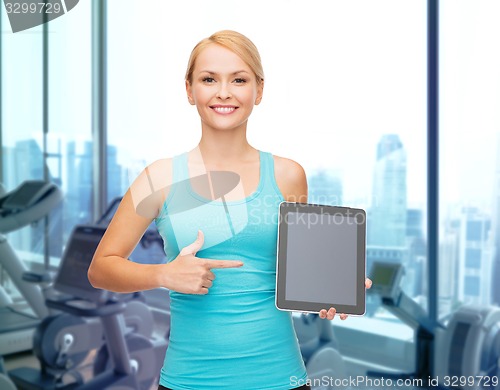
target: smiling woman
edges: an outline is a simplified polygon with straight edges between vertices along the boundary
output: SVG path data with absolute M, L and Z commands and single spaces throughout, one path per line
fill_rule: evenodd
M 166 287 L 171 291 L 171 326 L 170 341 L 160 378 L 160 388 L 233 389 L 290 389 L 300 382 L 306 390 L 307 375 L 289 313 L 280 311 L 275 306 L 277 220 L 278 204 L 284 200 L 307 201 L 307 184 L 304 171 L 298 163 L 252 147 L 247 140 L 247 123 L 254 107 L 262 101 L 264 79 L 258 51 L 248 38 L 233 31 L 220 31 L 199 43 L 192 52 L 185 81 L 188 102 L 196 107 L 201 120 L 201 139 L 193 150 L 150 164 L 132 185 L 124 197 L 95 254 L 89 270 L 89 279 L 95 287 L 121 292 Z M 126 260 L 153 218 L 164 241 L 167 263 L 157 265 L 135 264 Z M 227 175 L 218 183 L 217 171 L 235 172 L 240 179 L 233 190 Z M 138 204 L 148 204 L 149 210 L 139 212 Z M 331 308 L 327 318 L 332 319 L 335 313 Z M 291 377 L 300 379 L 291 385 Z
M 202 41 L 192 52 L 186 76 L 186 87 L 189 102 L 197 107 L 202 123 L 202 131 L 206 133 L 218 130 L 230 129 L 240 132 L 245 132 L 248 118 L 252 112 L 254 105 L 258 105 L 262 98 L 264 84 L 262 68 L 253 69 L 243 58 L 258 58 L 258 53 L 253 55 L 247 55 L 240 57 L 232 48 L 235 44 L 236 33 L 224 31 L 217 36 L 213 36 L 206 41 Z M 254 52 L 257 48 L 253 47 Z

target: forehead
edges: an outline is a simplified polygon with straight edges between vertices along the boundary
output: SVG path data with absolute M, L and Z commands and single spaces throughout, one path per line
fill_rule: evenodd
M 219 73 L 232 73 L 241 70 L 251 71 L 250 67 L 234 52 L 224 47 L 217 44 L 210 44 L 200 52 L 196 60 L 195 65 L 194 72 L 198 72 L 207 70 Z

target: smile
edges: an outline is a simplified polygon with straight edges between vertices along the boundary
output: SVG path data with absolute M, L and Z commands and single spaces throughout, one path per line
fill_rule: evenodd
M 229 114 L 233 112 L 238 108 L 234 106 L 211 106 L 210 108 L 214 110 L 216 112 L 220 114 Z

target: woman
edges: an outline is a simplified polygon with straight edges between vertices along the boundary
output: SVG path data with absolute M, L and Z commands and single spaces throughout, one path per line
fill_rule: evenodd
M 253 43 L 243 35 L 232 31 L 220 31 L 198 43 L 191 54 L 186 75 L 186 90 L 189 103 L 196 106 L 201 120 L 202 136 L 196 148 L 173 158 L 157 161 L 146 168 L 126 193 L 95 254 L 88 275 L 94 287 L 120 292 L 129 292 L 165 287 L 171 291 L 171 326 L 170 341 L 160 378 L 160 389 L 291 389 L 290 377 L 306 384 L 307 375 L 293 328 L 290 313 L 277 310 L 274 304 L 278 205 L 282 201 L 307 202 L 307 183 L 303 168 L 297 162 L 255 149 L 246 139 L 247 121 L 253 109 L 262 99 L 264 79 L 259 53 Z M 152 265 L 137 264 L 126 260 L 153 218 L 164 241 L 168 264 Z M 335 308 L 320 311 L 320 318 L 334 319 Z

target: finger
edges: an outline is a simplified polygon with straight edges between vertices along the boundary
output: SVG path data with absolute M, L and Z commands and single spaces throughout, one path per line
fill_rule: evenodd
M 218 268 L 230 268 L 241 267 L 243 264 L 243 262 L 238 260 L 217 260 L 205 259 L 205 264 L 209 269 Z
M 211 280 L 211 281 L 215 280 L 216 276 L 214 273 L 209 270 L 207 272 L 207 279 Z
M 204 236 L 202 231 L 198 229 L 198 232 L 196 240 L 191 244 L 183 248 L 180 252 L 181 256 L 189 254 L 196 254 L 197 251 L 203 246 L 204 240 Z
M 336 312 L 336 309 L 332 307 L 332 308 L 329 309 L 327 315 L 327 319 L 329 320 L 333 320 L 335 316 Z
M 371 279 L 367 278 L 365 280 L 365 287 L 366 289 L 370 289 L 372 285 L 372 283 Z
M 346 320 L 348 316 L 348 315 L 344 313 L 341 313 L 340 315 L 340 319 L 342 320 Z
M 208 289 L 208 288 L 212 287 L 213 283 L 211 280 L 207 279 L 203 281 L 203 285 L 202 286 Z
M 200 289 L 200 293 L 198 294 L 203 295 L 209 294 L 208 293 L 208 288 L 204 287 L 201 287 Z
M 325 319 L 327 315 L 327 311 L 324 309 L 322 309 L 321 311 L 320 309 L 319 316 L 321 319 Z

